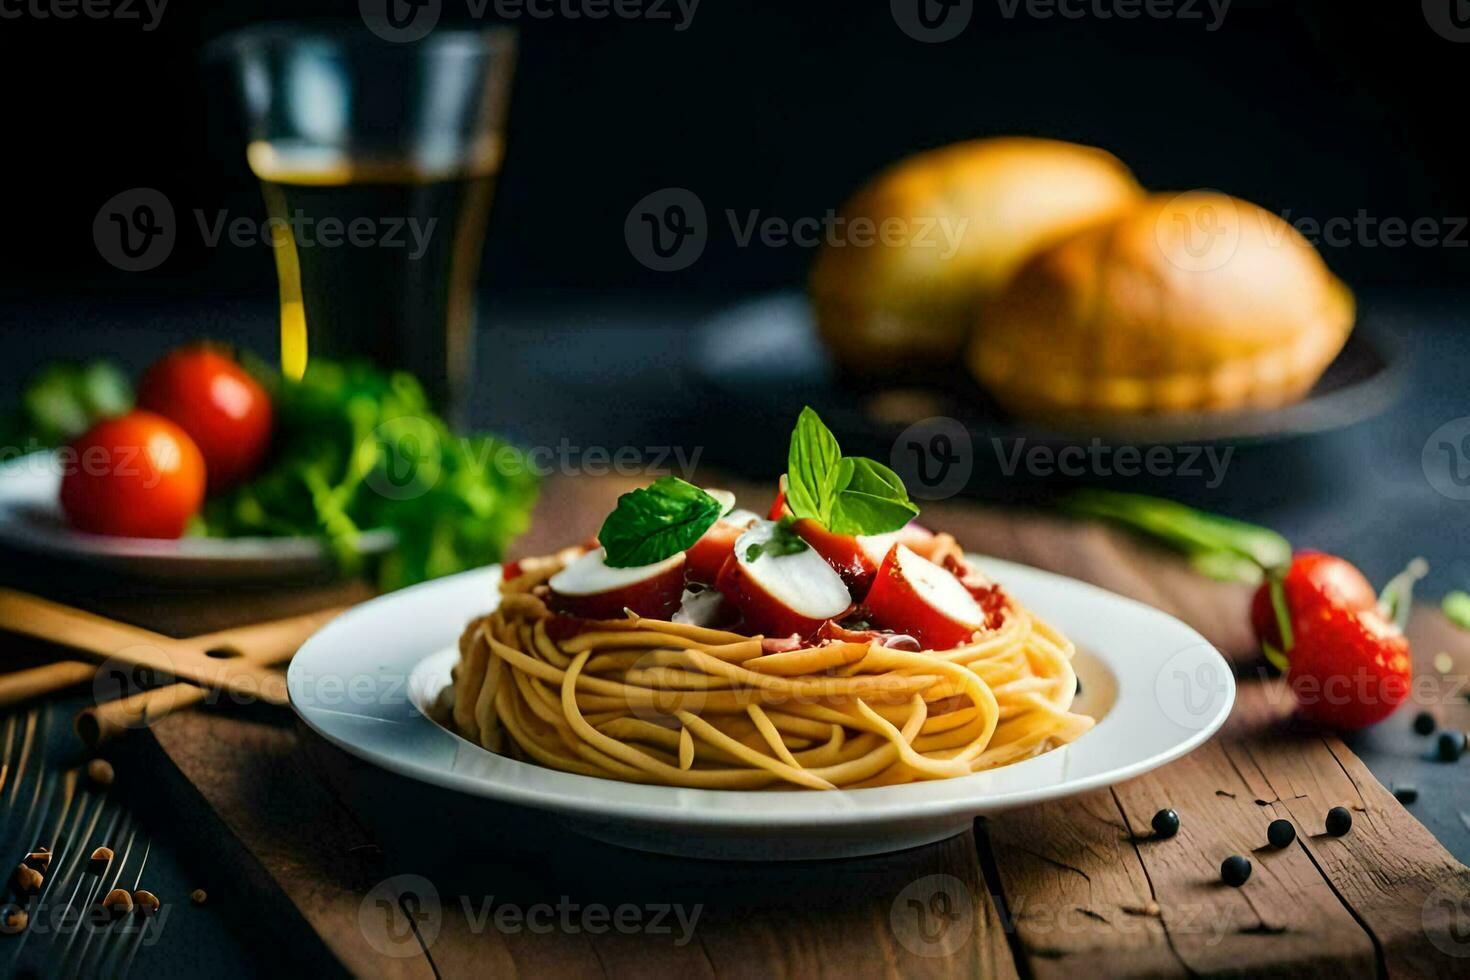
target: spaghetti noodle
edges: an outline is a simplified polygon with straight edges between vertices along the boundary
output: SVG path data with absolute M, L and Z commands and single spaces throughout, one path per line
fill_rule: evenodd
M 491 751 L 568 772 L 633 782 L 716 789 L 871 787 L 959 776 L 1017 762 L 1073 740 L 1092 727 L 1092 718 L 1070 711 L 1076 688 L 1070 641 L 1008 596 L 994 626 L 951 650 L 898 650 L 885 639 L 837 640 L 800 648 L 730 631 L 642 617 L 593 621 L 557 615 L 545 603 L 546 581 L 576 554 L 569 552 L 521 564 L 518 576 L 504 582 L 498 609 L 470 623 L 461 637 L 451 721 L 460 734 Z

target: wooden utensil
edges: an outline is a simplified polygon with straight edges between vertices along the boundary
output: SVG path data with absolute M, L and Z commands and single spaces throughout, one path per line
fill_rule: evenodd
M 0 628 L 82 651 L 122 674 L 123 683 L 146 684 L 155 676 L 188 681 L 207 690 L 225 691 L 234 696 L 279 705 L 287 704 L 283 677 L 262 664 L 261 658 L 284 659 L 313 631 L 340 609 L 183 639 L 173 638 L 14 590 L 0 588 Z M 62 672 L 52 671 L 42 678 L 34 674 L 24 679 L 27 685 L 60 681 L 76 674 L 70 669 Z
M 94 664 L 77 661 L 60 661 L 0 675 L 0 708 L 4 708 L 87 682 L 95 676 L 96 668 Z
M 277 674 L 256 664 L 233 657 L 233 652 L 200 645 L 196 640 L 179 640 L 14 590 L 0 588 L 0 628 L 79 650 L 124 673 L 123 680 L 146 683 L 154 677 L 188 680 L 207 688 L 222 690 L 241 697 L 282 705 L 287 703 L 284 682 Z
M 131 729 L 147 726 L 175 711 L 204 701 L 211 692 L 204 688 L 186 682 L 167 685 L 84 708 L 76 716 L 74 727 L 78 735 L 90 746 L 94 747 L 111 740 Z M 276 665 L 290 659 L 302 642 L 347 607 L 335 607 L 321 611 L 289 618 L 190 638 L 187 642 L 212 650 L 234 650 L 245 661 L 262 666 Z

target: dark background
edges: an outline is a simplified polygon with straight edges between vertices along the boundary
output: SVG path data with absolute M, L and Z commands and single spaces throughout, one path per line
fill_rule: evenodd
M 685 31 L 672 20 L 516 19 L 523 46 L 509 121 L 509 151 L 486 247 L 484 284 L 501 295 L 572 289 L 716 294 L 767 289 L 800 282 L 810 255 L 802 248 L 737 247 L 723 217 L 725 208 L 793 219 L 835 207 L 867 174 L 910 151 L 969 137 L 1013 133 L 1053 136 L 1105 146 L 1128 162 L 1147 186 L 1165 189 L 1217 187 L 1296 218 L 1436 219 L 1445 235 L 1470 208 L 1459 143 L 1464 124 L 1458 100 L 1470 48 L 1436 34 L 1419 2 L 1345 4 L 1328 0 L 1233 0 L 1217 30 L 1205 0 L 1190 3 L 1197 18 L 1038 18 L 995 0 L 975 0 L 969 27 L 946 43 L 919 43 L 900 30 L 886 0 L 805 0 L 761 4 L 702 0 Z M 26 297 L 166 291 L 271 302 L 275 287 L 269 248 L 205 247 L 188 215 L 194 208 L 265 217 L 258 192 L 245 164 L 232 88 L 201 66 L 201 44 L 240 25 L 275 19 L 358 18 L 356 2 L 244 0 L 221 4 L 171 0 L 151 33 L 137 20 L 12 16 L 21 0 L 6 0 L 0 26 L 0 90 L 5 93 L 4 165 L 11 179 L 0 289 Z M 97 256 L 90 221 L 107 197 L 135 185 L 163 189 L 180 213 L 180 243 L 162 267 L 147 273 L 120 273 Z M 680 273 L 654 273 L 633 260 L 623 240 L 623 218 L 639 197 L 669 185 L 695 190 L 710 212 L 711 236 L 703 258 Z M 1470 233 L 1460 231 L 1457 247 L 1388 247 L 1373 238 L 1323 249 L 1328 262 L 1355 287 L 1460 284 L 1470 263 Z M 442 25 L 468 20 L 466 0 L 443 0 Z

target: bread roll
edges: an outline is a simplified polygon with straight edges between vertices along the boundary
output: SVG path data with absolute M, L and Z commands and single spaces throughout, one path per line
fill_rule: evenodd
M 1035 249 L 1134 204 L 1143 193 L 1127 168 L 1108 152 L 1070 143 L 1034 138 L 995 138 L 962 143 L 916 155 L 879 174 L 844 205 L 836 235 L 820 249 L 810 275 L 810 291 L 821 335 L 841 364 L 864 374 L 892 375 L 953 362 L 959 357 L 981 307 L 1000 290 L 1019 263 Z
M 1268 408 L 1292 402 L 1307 392 L 1343 346 L 1355 317 L 1351 292 L 1333 276 L 1310 243 L 1279 217 L 1247 202 L 1214 192 L 1154 195 L 1130 211 L 1051 245 L 1028 260 L 982 318 L 967 355 L 973 373 L 1005 407 L 1023 416 L 1063 419 L 1097 415 Z

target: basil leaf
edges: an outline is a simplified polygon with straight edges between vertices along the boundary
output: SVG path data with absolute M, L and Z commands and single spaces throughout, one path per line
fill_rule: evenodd
M 888 467 L 866 457 L 844 457 L 835 438 L 812 408 L 802 409 L 792 436 L 788 459 L 786 502 L 794 517 L 812 519 L 838 534 L 867 535 L 886 533 L 901 528 L 917 515 L 918 509 L 909 499 L 901 479 Z
M 880 463 L 866 457 L 843 457 L 837 468 L 837 486 L 827 527 L 835 534 L 856 535 L 870 535 L 886 533 L 902 528 L 918 514 L 918 508 L 909 500 L 901 479 L 894 471 Z
M 606 554 L 605 563 L 611 567 L 638 567 L 663 561 L 691 547 L 720 518 L 723 508 L 720 502 L 697 487 L 677 478 L 666 476 L 658 479 L 650 487 L 637 489 L 621 496 L 614 511 L 606 519 L 598 536 Z
M 786 501 L 795 517 L 814 519 L 825 525 L 829 518 L 841 454 L 837 440 L 812 408 L 806 406 L 800 414 L 792 434 L 788 456 Z
M 799 553 L 806 550 L 810 545 L 794 530 L 793 521 L 787 519 L 779 522 L 773 530 L 771 537 L 765 542 L 751 544 L 746 550 L 745 559 L 747 563 L 752 563 L 762 556 L 779 557 Z

